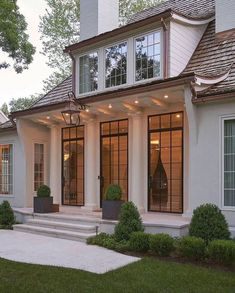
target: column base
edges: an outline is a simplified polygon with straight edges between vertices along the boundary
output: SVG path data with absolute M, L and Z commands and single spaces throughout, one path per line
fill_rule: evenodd
M 86 204 L 86 205 L 81 207 L 82 210 L 86 211 L 95 212 L 93 211 L 100 212 L 101 210 L 101 208 L 94 204 Z

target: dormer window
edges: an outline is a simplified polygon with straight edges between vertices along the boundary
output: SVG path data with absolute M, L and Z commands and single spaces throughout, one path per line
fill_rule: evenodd
M 124 42 L 105 49 L 105 84 L 106 88 L 122 85 L 127 83 L 127 42 Z
M 93 52 L 79 58 L 79 93 L 81 94 L 89 92 L 96 91 L 98 88 L 98 52 Z
M 138 81 L 144 80 L 146 79 L 157 78 L 161 76 L 161 46 L 160 42 L 161 38 L 161 34 L 159 30 L 158 32 L 153 32 L 136 38 L 135 43 L 135 54 L 136 58 L 135 73 L 135 80 Z

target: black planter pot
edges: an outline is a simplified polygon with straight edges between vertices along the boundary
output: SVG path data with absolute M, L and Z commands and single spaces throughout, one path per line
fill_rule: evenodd
M 113 220 L 118 220 L 119 215 L 120 213 L 121 207 L 124 202 L 125 201 L 109 200 L 103 200 L 102 203 L 102 219 Z
M 51 213 L 53 210 L 53 197 L 34 197 L 34 213 Z

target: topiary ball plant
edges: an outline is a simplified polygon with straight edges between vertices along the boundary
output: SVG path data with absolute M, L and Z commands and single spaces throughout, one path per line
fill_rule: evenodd
M 229 230 L 228 225 L 224 216 L 221 211 L 216 205 L 212 204 L 203 204 L 194 210 L 189 229 L 190 236 L 198 237 L 204 239 L 207 243 L 212 240 L 219 239 L 230 239 L 230 234 Z
M 108 200 L 121 200 L 122 194 L 122 190 L 120 186 L 119 185 L 111 184 L 113 185 L 109 185 L 106 190 L 105 195 L 105 199 Z
M 121 210 L 119 218 L 119 223 L 116 225 L 115 230 L 115 238 L 117 241 L 128 240 L 130 239 L 130 236 L 132 232 L 144 231 L 143 225 L 142 224 L 142 220 L 137 208 L 132 202 L 127 202 L 129 203 L 124 203 L 121 208 Z
M 38 188 L 37 193 L 37 197 L 50 197 L 51 193 L 51 192 L 50 188 L 46 185 L 42 185 Z
M 11 229 L 13 224 L 15 223 L 15 220 L 14 213 L 11 207 L 9 202 L 7 201 L 3 201 L 3 202 L 0 206 L 0 224 L 3 228 L 7 228 Z

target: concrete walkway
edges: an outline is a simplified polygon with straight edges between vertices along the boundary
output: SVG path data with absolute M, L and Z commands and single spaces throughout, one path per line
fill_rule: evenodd
M 108 250 L 107 249 L 95 246 L 91 246 L 80 242 L 48 237 L 37 235 L 14 231 L 4 230 L 0 230 L 0 258 L 6 259 L 19 262 L 62 267 L 77 269 L 99 274 L 102 274 L 107 272 L 124 266 L 139 260 L 139 258 L 128 256 Z

